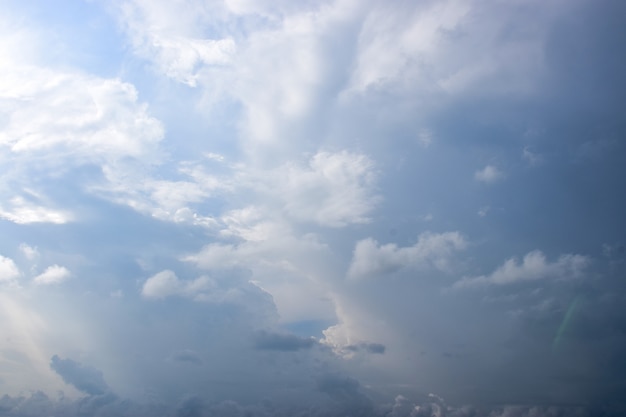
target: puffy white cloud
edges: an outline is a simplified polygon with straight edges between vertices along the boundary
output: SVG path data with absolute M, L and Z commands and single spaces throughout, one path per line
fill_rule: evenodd
M 585 256 L 573 254 L 569 254 L 561 255 L 555 262 L 549 262 L 541 251 L 535 250 L 525 255 L 521 263 L 515 258 L 511 258 L 505 261 L 505 263 L 489 275 L 473 277 L 466 277 L 455 283 L 452 288 L 463 288 L 487 285 L 506 285 L 519 282 L 530 281 L 553 278 L 557 279 L 570 278 L 575 278 L 581 276 L 590 262 L 589 258 Z
M 66 268 L 55 264 L 49 267 L 42 273 L 34 278 L 33 282 L 38 285 L 47 285 L 60 283 L 66 280 L 71 276 L 71 272 Z
M 370 238 L 357 242 L 348 274 L 348 278 L 357 279 L 367 277 L 374 277 L 386 275 L 407 267 L 418 269 L 424 269 L 431 268 L 447 272 L 451 264 L 451 258 L 454 253 L 463 249 L 468 245 L 465 239 L 459 232 L 447 232 L 439 234 L 426 232 L 420 235 L 417 242 L 413 246 L 405 247 L 400 247 L 392 243 L 381 245 L 375 240 Z
M 142 295 L 147 298 L 163 298 L 181 293 L 181 282 L 173 271 L 169 270 L 164 270 L 151 277 L 143 284 L 142 291 Z
M 12 259 L 0 255 L 0 282 L 5 282 L 14 280 L 20 276 L 20 272 L 18 268 Z
M 494 183 L 504 178 L 504 173 L 496 167 L 492 165 L 487 165 L 482 169 L 475 172 L 474 176 L 475 180 L 489 184 Z

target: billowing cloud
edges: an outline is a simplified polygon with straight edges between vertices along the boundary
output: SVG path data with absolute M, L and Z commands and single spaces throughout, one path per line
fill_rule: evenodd
M 79 390 L 90 395 L 101 395 L 110 390 L 104 379 L 102 372 L 92 367 L 85 366 L 71 359 L 62 359 L 55 355 L 51 359 L 50 366 L 66 383 L 75 387 Z
M 44 272 L 34 278 L 33 282 L 38 285 L 47 285 L 60 283 L 66 280 L 71 276 L 71 272 L 66 268 L 62 266 L 57 265 L 53 265 L 48 267 Z
M 467 247 L 466 239 L 458 232 L 447 232 L 439 234 L 426 232 L 420 235 L 417 241 L 413 246 L 405 247 L 399 247 L 395 244 L 380 245 L 377 241 L 371 238 L 359 241 L 356 245 L 347 277 L 354 279 L 366 277 L 376 277 L 386 275 L 404 268 L 426 269 L 430 268 L 445 271 L 450 267 L 453 254 Z
M 61 14 L 51 2 L 0 2 L 0 335 L 0 414 L 23 416 L 360 416 L 369 417 L 466 416 L 623 415 L 623 353 L 626 349 L 623 276 L 626 266 L 619 247 L 625 229 L 624 162 L 626 150 L 623 119 L 625 4 L 617 0 L 572 1 L 426 0 L 420 2 L 237 0 L 143 0 L 68 2 Z M 559 404 L 597 404 L 599 408 L 564 406 Z
M 505 261 L 505 263 L 489 275 L 473 277 L 466 277 L 455 283 L 452 288 L 464 288 L 488 285 L 506 285 L 515 283 L 545 279 L 568 279 L 580 277 L 590 262 L 589 258 L 581 255 L 568 254 L 562 255 L 554 262 L 549 262 L 541 251 L 536 250 L 526 254 L 520 263 L 518 259 L 512 258 Z

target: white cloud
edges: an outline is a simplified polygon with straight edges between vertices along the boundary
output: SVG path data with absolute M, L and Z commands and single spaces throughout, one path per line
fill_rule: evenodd
M 0 144 L 16 156 L 27 153 L 43 162 L 57 162 L 78 164 L 105 162 L 113 163 L 117 158 L 141 156 L 163 137 L 163 128 L 159 122 L 147 114 L 147 106 L 138 103 L 137 92 L 133 86 L 118 79 L 105 79 L 77 72 L 63 72 L 29 66 L 21 66 L 2 71 L 6 82 L 0 85 L 0 95 L 10 98 L 5 105 L 9 121 L 0 133 Z
M 446 271 L 450 268 L 452 254 L 467 247 L 467 243 L 461 234 L 457 232 L 447 232 L 438 234 L 426 232 L 420 235 L 417 242 L 413 246 L 405 247 L 399 247 L 395 244 L 380 245 L 377 241 L 371 238 L 359 241 L 356 245 L 350 267 L 348 271 L 348 277 L 354 279 L 386 275 L 407 267 L 419 269 L 430 268 Z
M 169 270 L 164 270 L 149 278 L 144 284 L 142 288 L 142 295 L 147 298 L 166 298 L 166 297 L 178 294 L 181 290 L 181 282 L 173 271 Z
M 455 283 L 452 288 L 463 288 L 490 285 L 506 285 L 519 282 L 531 281 L 551 278 L 558 279 L 580 277 L 590 262 L 589 258 L 581 255 L 569 254 L 561 255 L 555 262 L 549 262 L 541 251 L 535 250 L 525 255 L 520 264 L 516 258 L 510 258 L 490 275 L 486 275 L 475 277 L 466 277 Z
M 142 288 L 141 294 L 146 298 L 161 299 L 173 296 L 178 296 L 190 298 L 200 301 L 219 297 L 211 297 L 211 293 L 216 292 L 217 288 L 215 282 L 206 276 L 202 276 L 190 281 L 186 281 L 180 280 L 174 272 L 170 270 L 164 270 L 154 275 L 146 280 Z
M 11 281 L 19 277 L 20 273 L 19 270 L 13 260 L 7 257 L 0 255 L 0 282 L 6 282 Z
M 486 183 L 491 184 L 496 182 L 504 178 L 504 173 L 496 167 L 492 165 L 487 165 L 481 170 L 475 172 L 474 176 L 475 180 Z
M 369 222 L 368 215 L 381 198 L 373 194 L 373 190 L 376 177 L 372 162 L 367 156 L 344 151 L 333 153 L 321 151 L 310 159 L 308 168 L 290 164 L 275 172 L 276 188 L 270 191 L 275 192 L 274 196 L 283 202 L 286 214 L 298 221 L 313 221 L 323 226 L 340 227 L 350 224 Z
M 66 268 L 55 264 L 47 268 L 43 273 L 39 275 L 34 278 L 33 282 L 38 285 L 44 285 L 57 284 L 63 282 L 71 276 L 71 272 Z
M 23 243 L 19 245 L 20 252 L 22 253 L 24 257 L 30 261 L 32 261 L 36 260 L 39 256 L 39 252 L 37 248 L 38 247 L 33 247 L 25 243 Z
M 347 91 L 351 93 L 365 93 L 369 90 L 391 90 L 400 94 L 421 90 L 423 98 L 427 93 L 438 94 L 443 91 L 452 96 L 470 92 L 482 94 L 509 92 L 523 93 L 534 90 L 533 76 L 543 70 L 543 36 L 549 26 L 547 22 L 555 15 L 553 6 L 533 7 L 535 20 L 513 39 L 503 39 L 501 35 L 503 28 L 514 27 L 521 11 L 516 7 L 502 8 L 496 1 L 470 2 L 449 0 L 445 1 L 425 1 L 399 7 L 390 4 L 380 3 L 370 7 L 359 34 L 357 55 Z
M 27 200 L 20 196 L 16 196 L 9 201 L 11 208 L 7 209 L 0 205 L 0 217 L 18 224 L 45 223 L 62 224 L 71 221 L 73 217 L 72 214 L 66 211 L 49 208 L 41 206 Z
M 50 183 L 64 179 L 74 169 L 87 166 L 100 167 L 105 175 L 105 182 L 113 182 L 123 177 L 127 188 L 142 182 L 138 178 L 138 165 L 158 162 L 158 144 L 164 134 L 162 124 L 148 114 L 147 106 L 139 102 L 136 89 L 131 85 L 120 80 L 96 77 L 79 71 L 59 70 L 17 63 L 0 67 L 0 95 L 3 99 L 2 107 L 5 117 L 0 133 L 0 162 L 6 169 L 0 183 L 4 203 L 0 208 L 0 217 L 19 224 L 40 223 L 66 223 L 75 219 L 75 215 L 70 210 L 57 208 L 59 204 L 43 192 Z M 82 176 L 74 176 L 73 181 L 86 181 Z M 105 186 L 101 184 L 100 188 L 111 188 L 112 184 Z
M 193 0 L 186 2 L 182 8 L 179 4 L 163 1 L 150 1 L 136 0 L 128 2 L 120 2 L 117 7 L 117 14 L 127 33 L 136 54 L 154 63 L 156 68 L 170 78 L 193 87 L 197 85 L 197 80 L 201 73 L 211 66 L 220 66 L 230 63 L 236 50 L 236 43 L 232 38 L 228 37 L 207 40 L 205 28 L 223 16 L 225 11 L 217 2 L 211 3 Z

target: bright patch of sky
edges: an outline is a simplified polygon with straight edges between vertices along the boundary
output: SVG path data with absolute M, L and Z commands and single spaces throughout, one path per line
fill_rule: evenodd
M 0 410 L 8 415 L 222 416 L 343 415 L 384 416 L 468 416 L 621 415 L 625 411 L 626 235 L 626 123 L 623 112 L 626 95 L 626 3 L 619 1 L 438 1 L 394 2 L 353 1 L 141 0 L 27 1 L 0 4 Z

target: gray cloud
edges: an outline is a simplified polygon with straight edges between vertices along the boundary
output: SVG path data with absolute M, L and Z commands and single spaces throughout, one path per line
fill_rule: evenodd
M 296 351 L 304 349 L 310 349 L 317 343 L 315 339 L 311 337 L 307 338 L 301 337 L 291 334 L 284 334 L 265 331 L 260 331 L 255 334 L 254 341 L 254 345 L 256 349 L 261 350 L 292 351 Z
M 142 404 L 119 398 L 112 394 L 98 395 L 76 400 L 65 398 L 51 398 L 39 391 L 34 392 L 27 396 L 0 396 L 0 415 L 10 417 L 40 417 L 49 415 L 69 417 L 220 417 L 341 417 L 349 416 L 372 417 L 533 417 L 622 417 L 626 412 L 626 406 L 613 404 L 597 404 L 592 406 L 570 405 L 547 406 L 543 405 L 514 405 L 480 406 L 467 405 L 455 406 L 447 404 L 435 395 L 424 396 L 421 401 L 413 401 L 399 394 L 391 403 L 372 404 L 358 395 L 358 383 L 348 379 L 336 378 L 327 378 L 320 382 L 320 387 L 325 393 L 332 394 L 337 403 L 331 404 L 318 404 L 314 406 L 288 406 L 273 403 L 269 401 L 244 405 L 234 401 L 211 402 L 194 395 L 184 396 L 176 406 L 170 406 L 160 403 Z
M 359 351 L 364 351 L 368 353 L 375 354 L 384 354 L 386 349 L 385 345 L 378 343 L 370 343 L 365 342 L 358 344 L 347 345 L 344 349 L 356 352 Z
M 84 366 L 77 362 L 71 359 L 62 359 L 55 355 L 51 358 L 50 367 L 67 383 L 81 391 L 91 395 L 98 395 L 103 394 L 110 390 L 104 379 L 102 372 L 92 367 Z

